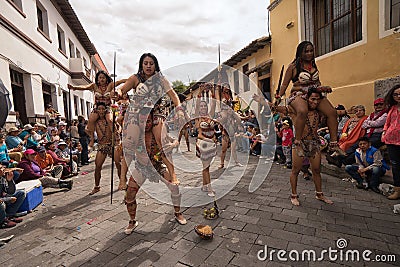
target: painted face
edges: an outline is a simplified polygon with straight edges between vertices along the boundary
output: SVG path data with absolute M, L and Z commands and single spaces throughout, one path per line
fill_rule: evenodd
M 150 77 L 151 76 L 155 73 L 155 65 L 154 60 L 150 57 L 145 57 L 143 61 L 143 70 L 146 76 Z
M 398 102 L 400 102 L 400 88 L 399 88 L 395 90 L 394 91 L 392 95 L 394 100 Z
M 102 73 L 98 76 L 98 79 L 99 85 L 106 85 L 107 80 L 106 76 Z
M 314 50 L 313 46 L 309 44 L 309 45 L 306 46 L 302 54 L 302 59 L 308 61 L 310 61 L 314 59 Z
M 310 110 L 315 110 L 319 104 L 321 100 L 320 95 L 316 93 L 312 93 L 310 97 L 308 99 L 308 106 Z

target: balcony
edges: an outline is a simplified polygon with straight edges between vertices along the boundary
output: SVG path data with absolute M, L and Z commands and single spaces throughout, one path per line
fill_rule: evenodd
M 82 58 L 70 58 L 69 61 L 69 68 L 71 73 L 71 77 L 72 81 L 78 85 L 84 85 L 89 84 L 93 81 L 90 80 L 90 71 L 84 66 L 84 62 Z

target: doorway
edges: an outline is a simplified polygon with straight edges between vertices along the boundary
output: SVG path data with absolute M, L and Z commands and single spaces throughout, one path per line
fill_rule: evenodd
M 24 85 L 23 84 L 23 74 L 19 72 L 12 69 L 10 69 L 11 83 L 12 90 L 13 100 L 14 111 L 18 111 L 20 115 L 20 119 L 24 125 L 28 123 L 29 122 L 26 109 Z

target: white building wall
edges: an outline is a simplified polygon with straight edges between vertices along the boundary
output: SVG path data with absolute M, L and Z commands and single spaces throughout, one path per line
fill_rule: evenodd
M 27 113 L 28 117 L 33 117 L 36 115 L 44 115 L 44 105 L 42 87 L 41 82 L 45 81 L 50 84 L 55 92 L 52 96 L 53 106 L 65 117 L 64 110 L 62 90 L 67 90 L 67 83 L 72 83 L 69 73 L 54 64 L 4 27 L 0 25 L 0 77 L 7 88 L 11 91 L 11 84 L 9 68 L 10 67 L 24 73 L 24 86 L 25 92 Z M 24 0 L 22 3 L 26 19 L 7 1 L 0 1 L 0 14 L 14 25 L 63 66 L 69 70 L 69 45 L 68 40 L 71 40 L 76 48 L 81 52 L 82 57 L 85 57 L 89 68 L 91 68 L 90 63 L 90 57 L 56 9 L 49 0 L 41 0 L 40 2 L 47 11 L 48 16 L 49 36 L 51 42 L 42 35 L 37 29 L 36 0 Z M 58 51 L 57 24 L 65 32 L 65 44 L 67 57 Z M 72 94 L 92 103 L 93 103 L 93 93 L 86 91 L 71 91 Z M 15 121 L 15 116 L 10 116 L 7 120 L 9 123 Z M 79 114 L 81 113 L 80 103 L 78 103 Z M 83 115 L 86 117 L 86 107 L 84 107 L 85 111 Z

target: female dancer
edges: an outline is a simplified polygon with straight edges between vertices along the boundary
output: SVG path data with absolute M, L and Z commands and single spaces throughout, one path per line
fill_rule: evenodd
M 224 168 L 224 163 L 226 155 L 227 149 L 231 146 L 231 155 L 235 162 L 236 166 L 242 167 L 243 165 L 239 162 L 237 158 L 236 147 L 236 141 L 235 132 L 237 132 L 237 127 L 241 125 L 240 117 L 234 112 L 233 107 L 234 102 L 233 99 L 232 92 L 228 83 L 221 83 L 221 90 L 217 90 L 217 98 L 220 102 L 221 106 L 220 118 L 218 120 L 224 128 L 222 132 L 222 139 L 221 162 L 219 168 L 220 169 Z
M 302 41 L 297 47 L 295 59 L 289 65 L 287 70 L 281 87 L 278 94 L 275 96 L 278 101 L 285 93 L 285 92 L 291 80 L 293 84 L 290 95 L 288 99 L 288 104 L 296 111 L 295 136 L 295 140 L 293 144 L 296 149 L 299 156 L 303 156 L 303 153 L 300 142 L 302 138 L 308 112 L 307 101 L 305 101 L 308 90 L 312 87 L 316 87 L 321 93 L 329 93 L 332 91 L 330 87 L 322 87 L 319 78 L 319 72 L 315 62 L 314 47 L 312 43 L 308 41 Z M 338 146 L 337 138 L 338 124 L 336 111 L 326 97 L 323 97 L 318 105 L 317 109 L 327 116 L 327 123 L 331 138 L 330 145 L 330 149 L 342 154 L 344 154 Z
M 152 129 L 154 127 L 153 118 L 154 114 L 151 108 L 143 108 L 139 111 L 138 118 L 139 133 L 138 140 L 138 145 L 134 151 L 135 157 L 135 168 L 129 180 L 125 198 L 125 202 L 130 219 L 129 223 L 125 231 L 127 235 L 131 234 L 138 224 L 136 220 L 136 213 L 137 207 L 136 196 L 141 186 L 145 181 L 147 179 L 157 182 L 160 180 L 166 184 L 171 193 L 171 199 L 174 206 L 174 214 L 177 222 L 182 225 L 186 224 L 187 222 L 180 210 L 181 196 L 178 185 L 172 183 L 172 178 L 161 158 L 163 153 L 168 152 L 179 145 L 176 140 L 168 143 L 164 143 L 163 149 L 161 150 L 156 141 Z
M 100 70 L 95 77 L 95 82 L 88 85 L 82 86 L 74 86 L 70 84 L 67 85 L 69 89 L 74 90 L 89 90 L 93 92 L 95 96 L 95 104 L 91 113 L 89 117 L 88 123 L 86 129 L 87 134 L 89 135 L 90 139 L 89 147 L 93 147 L 94 143 L 94 133 L 96 121 L 98 120 L 99 116 L 97 112 L 97 103 L 101 102 L 106 104 L 106 107 L 109 108 L 112 101 L 111 97 L 111 93 L 113 90 L 114 84 L 110 76 L 104 71 Z M 112 123 L 112 113 L 107 110 L 106 118 L 108 122 Z M 116 81 L 115 86 L 117 86 L 126 81 L 126 79 L 121 79 L 123 80 Z
M 98 140 L 98 147 L 95 160 L 95 185 L 93 189 L 88 195 L 92 195 L 100 191 L 101 171 L 105 160 L 107 156 L 112 156 L 112 141 L 113 135 L 115 139 L 114 144 L 114 157 L 115 163 L 120 181 L 121 179 L 121 166 L 122 150 L 122 146 L 120 138 L 120 131 L 112 131 L 112 122 L 110 123 L 106 118 L 107 109 L 105 103 L 99 102 L 98 101 L 97 106 L 98 119 L 95 128 L 97 134 Z
M 129 77 L 122 87 L 118 90 L 118 94 L 121 95 L 126 93 L 133 88 L 135 91 L 133 97 L 133 106 L 128 117 L 130 118 L 125 120 L 126 123 L 125 128 L 125 141 L 134 151 L 137 146 L 138 138 L 140 130 L 138 124 L 138 120 L 137 115 L 141 107 L 145 105 L 152 105 L 154 110 L 153 119 L 154 127 L 151 128 L 159 147 L 162 148 L 162 140 L 166 140 L 165 117 L 160 105 L 161 99 L 166 94 L 170 97 L 175 106 L 176 113 L 178 117 L 183 117 L 184 115 L 183 109 L 180 104 L 178 96 L 169 83 L 161 73 L 157 58 L 152 53 L 145 53 L 140 57 L 138 73 Z M 173 184 L 180 184 L 176 176 L 172 162 L 171 153 L 163 153 L 163 162 L 167 165 Z M 131 158 L 125 157 L 127 164 L 129 167 Z M 125 151 L 125 155 L 126 157 L 126 153 L 130 151 Z
M 400 198 L 400 84 L 396 84 L 398 85 L 393 86 L 386 96 L 385 101 L 389 108 L 388 116 L 386 121 L 382 135 L 382 141 L 386 144 L 392 166 L 393 177 L 394 183 L 394 193 L 389 196 L 388 195 L 388 199 L 395 200 Z
M 211 98 L 211 109 L 208 113 L 208 106 L 207 101 L 201 99 L 203 92 L 208 90 L 213 86 L 210 84 L 200 85 L 200 92 L 197 97 L 196 103 L 195 118 L 195 126 L 198 130 L 198 134 L 196 142 L 196 156 L 200 158 L 202 162 L 203 168 L 202 173 L 202 177 L 203 183 L 202 190 L 207 192 L 208 196 L 212 197 L 215 196 L 215 192 L 211 189 L 210 165 L 212 160 L 216 154 L 216 149 L 215 130 L 214 126 L 216 122 L 212 118 L 214 115 L 216 102 L 214 98 Z

